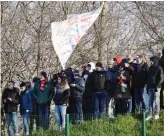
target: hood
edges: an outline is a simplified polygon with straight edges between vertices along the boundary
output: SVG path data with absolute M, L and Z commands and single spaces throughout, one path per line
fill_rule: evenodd
M 91 65 L 91 70 L 89 70 L 89 72 L 93 72 L 95 69 L 95 64 L 93 62 L 89 62 L 91 63 L 87 63 Z
M 121 56 L 117 56 L 113 59 L 116 60 L 117 65 L 121 63 L 122 61 L 122 60 Z
M 153 61 L 154 65 L 156 65 L 157 66 L 159 62 L 159 58 L 156 56 L 154 56 L 150 58 L 150 61 Z

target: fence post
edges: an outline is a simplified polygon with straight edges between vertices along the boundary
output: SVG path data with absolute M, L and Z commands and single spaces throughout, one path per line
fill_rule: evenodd
M 69 114 L 67 114 L 65 115 L 66 121 L 65 134 L 65 136 L 69 136 Z
M 142 111 L 142 136 L 146 136 L 146 126 L 145 113 L 146 112 Z

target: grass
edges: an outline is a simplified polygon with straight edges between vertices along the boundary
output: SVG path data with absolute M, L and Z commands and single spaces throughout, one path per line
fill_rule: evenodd
M 141 136 L 142 134 L 142 124 L 141 115 L 137 115 L 134 117 L 128 115 L 126 116 L 119 116 L 113 119 L 107 118 L 109 117 L 105 117 L 101 119 L 90 121 L 86 121 L 80 124 L 72 125 L 70 125 L 70 136 Z M 162 110 L 160 114 L 160 118 L 158 121 L 154 120 L 148 121 L 146 123 L 146 136 L 164 136 L 164 110 Z M 65 132 L 56 132 L 54 126 L 52 129 L 45 131 L 42 130 L 34 132 L 32 135 L 33 136 L 65 136 Z

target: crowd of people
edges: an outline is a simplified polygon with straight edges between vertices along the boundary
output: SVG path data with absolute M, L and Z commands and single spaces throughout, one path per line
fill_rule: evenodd
M 65 115 L 70 113 L 70 120 L 72 124 L 80 123 L 85 120 L 96 119 L 101 118 L 105 114 L 112 118 L 118 115 L 122 115 L 134 113 L 140 114 L 142 111 L 146 112 L 146 119 L 147 121 L 153 118 L 157 120 L 159 119 L 160 108 L 164 108 L 164 58 L 164 48 L 162 51 L 162 56 L 153 56 L 148 61 L 144 55 L 138 55 L 134 57 L 130 54 L 125 58 L 118 56 L 114 57 L 109 63 L 106 69 L 100 61 L 95 64 L 92 62 L 83 65 L 81 73 L 77 70 L 70 68 L 63 70 L 59 73 L 53 75 L 52 79 L 48 80 L 47 72 L 41 71 L 40 76 L 33 79 L 33 88 L 30 82 L 21 82 L 19 89 L 15 87 L 15 83 L 13 81 L 9 81 L 8 86 L 3 92 L 2 99 L 8 127 L 8 136 L 19 136 L 18 127 L 18 121 L 17 116 L 18 110 L 18 106 L 20 103 L 20 112 L 23 122 L 24 134 L 29 135 L 33 131 L 34 119 L 37 129 L 42 128 L 46 131 L 49 127 L 50 121 L 50 106 L 52 101 L 55 103 L 54 116 L 58 131 L 62 131 L 65 126 Z

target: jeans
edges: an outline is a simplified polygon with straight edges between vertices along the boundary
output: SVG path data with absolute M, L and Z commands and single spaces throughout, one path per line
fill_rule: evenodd
M 24 114 L 26 115 L 22 115 L 23 123 L 24 131 L 25 133 L 29 133 L 29 113 Z
M 159 91 L 155 92 L 155 88 L 151 88 L 153 89 L 148 89 L 148 91 L 149 103 L 148 101 L 149 111 L 151 113 L 148 113 L 152 116 L 154 112 L 155 115 L 159 115 L 160 109 L 160 88 L 156 89 Z
M 140 103 L 142 103 L 142 109 L 143 111 L 147 111 L 148 109 L 148 105 L 147 107 L 148 103 L 148 96 L 146 88 L 136 88 L 134 89 L 135 97 L 135 105 L 136 111 L 140 112 L 138 111 L 140 111 L 140 106 L 141 108 Z
M 127 99 L 127 106 L 128 110 L 127 108 L 127 113 L 131 113 L 132 111 L 132 99 Z
M 105 103 L 106 99 L 105 101 L 106 97 L 106 92 L 104 91 L 100 91 L 102 92 L 94 92 L 92 93 L 94 102 L 94 116 L 95 118 L 99 118 L 102 117 L 104 110 Z
M 48 104 L 44 104 L 46 105 L 38 105 L 38 109 L 39 119 L 39 127 L 45 129 L 43 130 L 47 130 L 49 127 L 49 121 L 50 109 L 50 105 Z
M 114 116 L 114 111 L 115 113 L 114 109 L 115 111 L 115 101 L 113 97 L 110 96 L 112 95 L 107 94 L 106 103 L 107 101 L 106 106 L 106 111 L 107 115 L 112 116 Z
M 55 105 L 55 116 L 57 124 L 58 129 L 60 129 L 60 125 L 61 126 L 65 127 L 65 118 L 67 106 L 61 105 Z
M 18 123 L 17 112 L 13 112 L 9 113 L 6 113 L 6 119 L 8 127 L 8 136 L 18 136 L 19 135 L 18 130 Z

